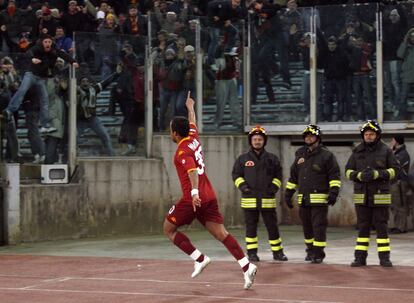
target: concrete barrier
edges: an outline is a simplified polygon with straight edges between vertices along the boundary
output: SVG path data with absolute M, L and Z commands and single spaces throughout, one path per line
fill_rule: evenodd
M 3 217 L 9 243 L 88 237 L 117 234 L 161 233 L 165 213 L 181 195 L 181 190 L 173 163 L 173 156 L 177 145 L 166 135 L 155 135 L 154 140 L 154 159 L 125 158 L 105 159 L 80 159 L 77 180 L 71 184 L 55 185 L 25 184 L 18 185 L 18 181 L 3 182 L 5 213 Z M 240 207 L 240 195 L 231 178 L 231 171 L 236 157 L 248 149 L 247 139 L 245 135 L 233 136 L 227 135 L 213 136 L 207 135 L 201 137 L 206 161 L 207 173 L 216 191 L 227 226 L 235 227 L 244 225 L 243 213 Z M 349 226 L 356 223 L 355 211 L 351 200 L 352 194 L 352 183 L 344 179 L 344 166 L 351 153 L 351 146 L 332 146 L 328 148 L 335 153 L 341 168 L 342 186 L 339 201 L 329 212 L 329 225 L 334 226 Z M 294 159 L 294 153 L 298 146 L 292 146 L 292 137 L 270 137 L 266 148 L 280 157 L 283 168 L 283 185 L 285 185 L 289 174 L 289 169 Z M 300 224 L 297 206 L 291 211 L 283 205 L 278 205 L 278 221 L 287 224 Z M 11 179 L 6 174 L 18 174 L 17 164 L 5 164 L 2 171 L 6 181 Z M 279 201 L 281 193 L 277 193 Z M 200 227 L 196 223 L 193 228 Z

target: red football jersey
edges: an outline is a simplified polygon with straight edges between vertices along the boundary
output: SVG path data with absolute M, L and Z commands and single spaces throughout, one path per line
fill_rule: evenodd
M 197 170 L 199 178 L 199 184 L 198 186 L 201 203 L 210 201 L 216 199 L 216 196 L 211 184 L 206 174 L 204 159 L 202 152 L 202 147 L 199 139 L 196 125 L 190 122 L 190 131 L 189 136 L 181 140 L 178 144 L 177 150 L 174 157 L 174 162 L 181 185 L 183 193 L 182 200 L 192 202 L 191 192 L 192 188 L 188 173 L 193 170 Z

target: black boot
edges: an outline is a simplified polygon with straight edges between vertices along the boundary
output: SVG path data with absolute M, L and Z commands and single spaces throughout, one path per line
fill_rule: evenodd
M 279 261 L 288 261 L 288 260 L 287 256 L 283 253 L 283 250 L 279 250 L 281 251 L 274 251 L 273 254 L 273 259 Z
M 306 253 L 307 253 L 305 259 L 305 261 L 312 261 L 312 260 L 314 256 L 313 249 L 313 245 L 311 244 L 307 244 Z
M 319 264 L 322 263 L 324 258 L 325 258 L 325 254 L 323 250 L 319 247 L 314 247 L 313 252 L 313 256 L 311 260 L 311 263 L 315 264 Z
M 260 260 L 260 259 L 257 254 L 256 252 L 248 252 L 248 260 L 251 262 L 259 262 Z
M 392 262 L 388 259 L 389 260 L 380 260 L 380 265 L 383 267 L 393 267 L 393 266 Z
M 361 258 L 355 258 L 355 260 L 351 263 L 351 267 L 360 267 L 365 266 L 367 265 L 366 260 L 367 259 Z

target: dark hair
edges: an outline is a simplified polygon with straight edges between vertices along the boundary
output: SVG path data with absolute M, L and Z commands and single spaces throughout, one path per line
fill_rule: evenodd
M 333 35 L 329 37 L 328 40 L 329 43 L 337 43 L 337 38 Z
M 189 134 L 190 127 L 188 118 L 182 117 L 175 117 L 171 122 L 171 128 L 174 133 L 174 131 L 176 132 L 182 137 L 187 137 Z
M 393 137 L 398 144 L 401 145 L 405 143 L 404 136 L 402 135 L 394 135 Z

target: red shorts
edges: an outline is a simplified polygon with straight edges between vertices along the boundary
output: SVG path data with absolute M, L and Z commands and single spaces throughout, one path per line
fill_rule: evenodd
M 202 203 L 201 206 L 196 208 L 196 213 L 193 209 L 192 203 L 188 201 L 184 201 L 180 200 L 178 203 L 171 207 L 171 208 L 165 218 L 171 223 L 177 226 L 188 225 L 196 218 L 201 224 L 205 225 L 207 221 L 223 224 L 224 221 L 219 209 L 217 200 L 213 200 L 208 202 Z

